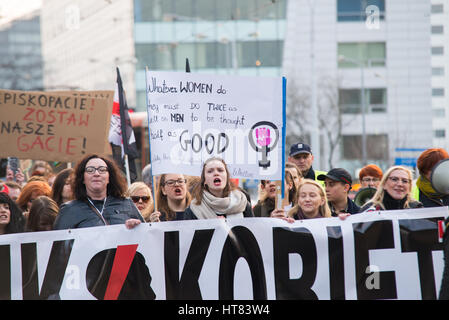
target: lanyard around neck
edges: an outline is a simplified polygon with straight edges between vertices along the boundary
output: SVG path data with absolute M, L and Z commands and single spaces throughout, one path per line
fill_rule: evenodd
M 89 197 L 87 198 L 89 202 L 92 206 L 95 211 L 101 216 L 103 215 L 103 212 L 104 210 L 107 197 L 103 200 L 103 205 L 101 211 L 99 210 L 98 209 L 93 203 Z

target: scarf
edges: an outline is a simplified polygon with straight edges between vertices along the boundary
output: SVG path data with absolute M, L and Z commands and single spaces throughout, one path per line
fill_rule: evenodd
M 241 191 L 237 190 L 233 190 L 228 197 L 222 198 L 216 197 L 207 191 L 204 191 L 201 203 L 197 205 L 191 202 L 190 207 L 192 211 L 198 219 L 206 219 L 217 218 L 217 215 L 226 215 L 228 219 L 229 217 L 235 218 L 243 218 L 243 212 L 247 205 L 247 198 Z
M 420 176 L 419 177 L 416 182 L 416 185 L 422 193 L 423 192 L 428 198 L 435 199 L 439 199 L 444 197 L 446 195 L 436 192 L 438 191 L 435 191 L 431 184 L 430 179 L 429 181 L 426 177 Z
M 391 210 L 404 209 L 404 206 L 407 199 L 407 197 L 402 198 L 404 199 L 397 200 L 391 197 L 391 196 L 386 190 L 384 193 L 383 204 L 386 210 Z

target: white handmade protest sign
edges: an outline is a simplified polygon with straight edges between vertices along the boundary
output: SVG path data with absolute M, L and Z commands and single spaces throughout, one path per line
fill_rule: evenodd
M 252 77 L 211 75 L 171 72 L 157 72 L 147 71 L 146 78 L 147 103 L 152 170 L 153 175 L 165 173 L 180 173 L 198 176 L 204 161 L 211 157 L 216 156 L 223 158 L 228 165 L 232 178 L 240 178 L 282 180 L 283 135 L 285 124 L 285 79 L 278 77 Z

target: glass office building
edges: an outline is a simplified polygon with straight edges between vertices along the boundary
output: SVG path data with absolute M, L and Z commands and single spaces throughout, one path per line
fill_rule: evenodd
M 40 19 L 39 12 L 37 11 L 29 14 L 4 25 L 0 29 L 0 64 L 1 68 L 0 79 L 0 88 L 18 90 L 42 90 L 43 86 L 43 67 L 41 51 Z
M 135 49 L 137 61 L 136 68 L 136 111 L 145 111 L 145 83 L 144 72 L 146 65 L 150 70 L 169 71 L 184 71 L 187 57 L 192 72 L 204 73 L 271 76 L 282 76 L 283 47 L 285 31 L 287 0 L 134 0 L 135 38 Z

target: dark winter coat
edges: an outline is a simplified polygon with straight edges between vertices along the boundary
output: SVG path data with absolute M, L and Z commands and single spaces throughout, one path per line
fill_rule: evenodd
M 145 222 L 139 211 L 134 204 L 129 198 L 116 198 L 109 195 L 105 203 L 102 217 L 90 206 L 88 201 L 73 200 L 62 205 L 53 227 L 54 230 L 80 228 L 118 224 L 124 224 L 126 220 L 133 218 Z

